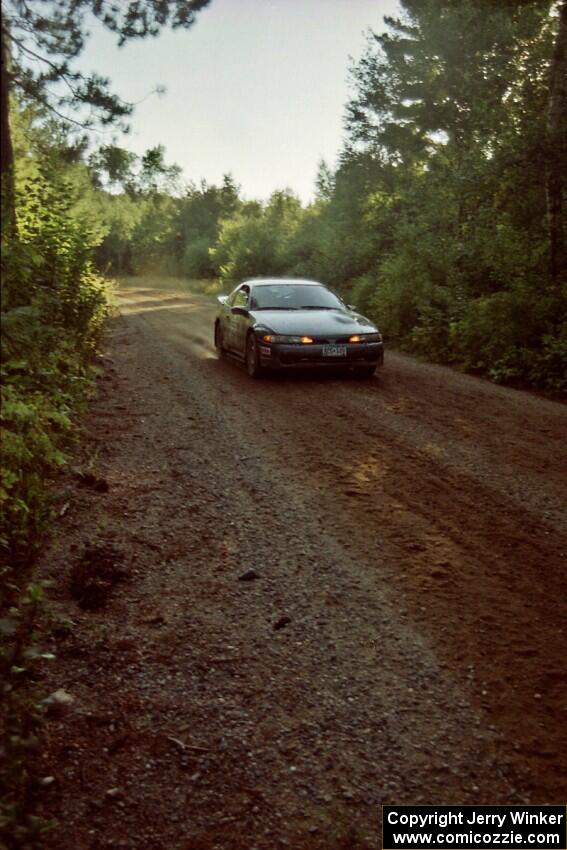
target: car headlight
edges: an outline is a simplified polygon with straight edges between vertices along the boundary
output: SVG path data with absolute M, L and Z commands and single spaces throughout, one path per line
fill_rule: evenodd
M 349 339 L 349 343 L 371 343 L 382 342 L 382 337 L 380 333 L 361 334 L 352 335 Z
M 273 343 L 296 344 L 309 344 L 313 343 L 313 339 L 308 336 L 277 335 L 270 334 L 262 335 L 262 341 L 269 344 Z

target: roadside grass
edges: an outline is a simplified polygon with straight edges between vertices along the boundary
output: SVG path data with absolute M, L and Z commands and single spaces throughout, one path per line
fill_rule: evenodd
M 196 294 L 213 297 L 226 291 L 226 287 L 220 279 L 191 279 L 178 277 L 149 274 L 145 274 L 137 276 L 126 276 L 118 278 L 118 289 L 140 286 L 162 290 Z

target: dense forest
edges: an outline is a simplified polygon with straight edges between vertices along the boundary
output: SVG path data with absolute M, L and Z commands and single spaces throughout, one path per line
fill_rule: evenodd
M 183 186 L 177 169 L 165 165 L 162 150 L 149 151 L 141 161 L 118 147 L 105 147 L 87 162 L 94 183 L 106 192 L 109 230 L 97 250 L 98 267 L 113 274 L 155 272 L 197 278 L 220 277 L 228 286 L 245 276 L 281 274 L 315 277 L 333 286 L 379 323 L 391 345 L 504 382 L 558 393 L 564 389 L 567 358 L 565 268 L 565 221 L 567 25 L 565 4 L 542 2 L 493 3 L 482 0 L 405 0 L 400 20 L 387 19 L 385 33 L 370 35 L 364 55 L 351 68 L 352 98 L 346 106 L 345 139 L 336 170 L 321 162 L 314 202 L 304 208 L 290 189 L 279 190 L 263 203 L 242 200 L 234 180 L 228 175 L 221 186 Z
M 94 109 L 102 122 L 123 124 L 132 109 L 112 95 L 104 78 L 86 80 L 68 69 L 83 45 L 77 6 L 102 15 L 97 3 L 60 2 L 51 18 L 43 17 L 42 4 L 10 2 L 3 27 L 3 193 L 2 238 L 3 413 L 5 430 L 2 494 L 11 543 L 24 544 L 42 513 L 42 479 L 58 464 L 72 412 L 90 387 L 90 360 L 100 335 L 106 308 L 105 277 L 152 272 L 195 279 L 218 279 L 226 289 L 246 275 L 312 276 L 330 285 L 377 321 L 390 345 L 506 383 L 558 394 L 565 391 L 567 355 L 565 230 L 567 139 L 567 4 L 545 0 L 403 0 L 399 19 L 385 19 L 384 33 L 369 33 L 365 50 L 350 70 L 351 98 L 345 106 L 345 140 L 336 167 L 320 162 L 314 201 L 305 207 L 288 187 L 261 201 L 244 199 L 235 178 L 227 173 L 221 185 L 187 184 L 161 145 L 138 157 L 117 143 L 94 147 L 83 109 Z M 163 25 L 188 26 L 204 2 L 177 2 L 160 11 L 155 3 L 138 4 L 132 13 L 102 21 L 123 40 L 157 34 Z M 49 61 L 41 75 L 30 71 L 30 42 L 23 37 L 31 32 Z M 73 122 L 61 120 L 61 104 L 80 110 Z M 53 98 L 52 82 L 65 82 L 72 92 Z
M 564 389 L 567 342 L 565 320 L 564 174 L 567 170 L 565 81 L 567 28 L 565 9 L 549 3 L 407 2 L 402 20 L 387 20 L 387 32 L 369 37 L 365 53 L 352 69 L 353 96 L 346 108 L 346 139 L 336 171 L 320 163 L 316 200 L 305 209 L 289 189 L 275 192 L 265 203 L 242 202 L 230 176 L 220 185 L 166 191 L 174 171 L 162 168 L 158 180 L 148 177 L 146 162 L 137 163 L 119 149 L 105 149 L 96 161 L 100 183 L 120 187 L 110 201 L 117 215 L 97 254 L 102 267 L 118 274 L 151 270 L 190 277 L 220 277 L 228 285 L 247 275 L 286 274 L 318 278 L 333 286 L 379 322 L 390 344 L 506 382 L 553 391 Z

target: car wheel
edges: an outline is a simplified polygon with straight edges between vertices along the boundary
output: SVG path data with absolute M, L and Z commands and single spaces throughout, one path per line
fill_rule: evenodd
M 360 366 L 355 368 L 355 376 L 362 379 L 369 379 L 373 377 L 375 373 L 376 369 L 376 365 L 370 365 L 366 366 Z
M 224 343 L 222 327 L 218 320 L 215 325 L 214 332 L 214 344 L 218 354 L 222 356 L 226 353 L 226 349 Z
M 260 365 L 256 338 L 253 332 L 248 334 L 246 345 L 246 366 L 249 377 L 253 378 L 257 378 L 261 376 L 263 371 Z

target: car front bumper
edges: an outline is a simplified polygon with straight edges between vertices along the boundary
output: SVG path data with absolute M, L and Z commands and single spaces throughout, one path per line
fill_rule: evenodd
M 288 368 L 317 368 L 321 367 L 344 368 L 352 368 L 358 366 L 381 366 L 384 358 L 384 348 L 383 343 L 352 343 L 346 345 L 346 354 L 342 356 L 327 356 L 323 354 L 324 345 L 315 343 L 311 344 L 276 344 L 268 345 L 258 342 L 260 363 L 263 368 L 279 369 Z

